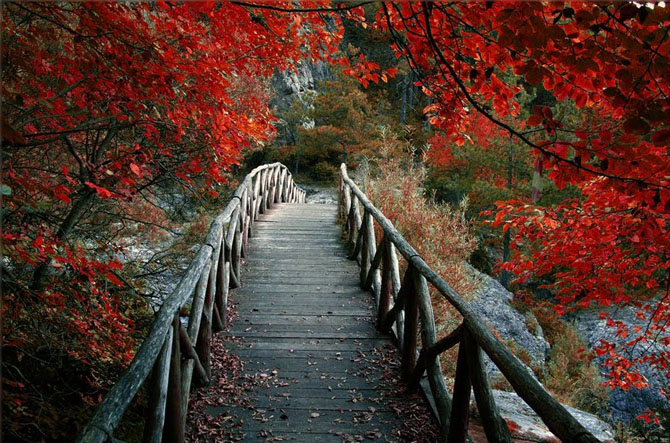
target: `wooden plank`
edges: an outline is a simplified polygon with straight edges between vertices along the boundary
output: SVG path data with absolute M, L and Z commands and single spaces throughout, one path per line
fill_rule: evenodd
M 341 374 L 345 376 L 350 375 L 354 375 L 357 371 L 367 369 L 368 363 L 364 362 L 359 365 L 355 365 L 350 359 L 346 360 L 311 358 L 283 358 L 279 357 L 271 358 L 266 357 L 258 358 L 249 357 L 241 360 L 244 365 L 245 371 L 261 373 L 270 373 L 275 370 L 279 372 L 290 371 L 296 371 L 315 372 L 319 374 L 337 375 Z M 361 360 L 360 356 L 353 359 Z
M 301 278 L 297 278 L 292 274 L 288 274 L 283 271 L 275 271 L 273 274 L 265 273 L 261 275 L 256 275 L 253 279 L 249 286 L 275 283 L 285 285 L 309 286 L 316 288 L 331 286 L 352 286 L 352 281 L 350 273 L 323 274 L 318 276 L 305 276 Z M 242 287 L 249 287 L 244 282 Z
M 395 441 L 392 434 L 393 425 L 397 419 L 394 412 L 380 411 L 374 413 L 357 411 L 333 411 L 286 408 L 283 413 L 278 407 L 271 409 L 257 408 L 257 411 L 241 408 L 228 409 L 224 408 L 211 408 L 206 411 L 212 415 L 227 415 L 232 412 L 240 419 L 244 421 L 241 427 L 241 431 L 271 431 L 280 436 L 282 432 L 291 431 L 297 435 L 305 435 L 298 441 L 311 441 L 311 433 L 329 433 L 344 432 L 350 434 L 363 434 L 373 429 L 383 430 L 380 437 L 380 441 Z M 287 419 L 280 419 L 281 415 L 285 415 Z M 314 411 L 321 411 L 314 417 Z M 384 439 L 383 435 L 387 436 L 390 440 Z
M 316 286 L 312 284 L 287 283 L 285 284 L 258 283 L 253 283 L 245 284 L 242 289 L 238 290 L 237 295 L 243 292 L 262 292 L 266 294 L 300 293 L 344 294 L 362 294 L 357 290 L 358 284 L 355 280 L 346 286 L 344 281 L 335 285 L 324 285 Z
M 271 359 L 278 358 L 290 358 L 294 359 L 315 358 L 324 360 L 329 359 L 348 359 L 362 356 L 358 350 L 348 350 L 338 351 L 334 350 L 326 351 L 300 350 L 293 350 L 293 352 L 286 352 L 286 350 L 274 350 L 244 349 L 237 348 L 236 353 L 242 358 L 267 358 Z
M 238 313 L 248 313 L 253 319 L 258 320 L 258 315 L 266 315 L 291 318 L 298 316 L 331 316 L 335 317 L 342 316 L 361 318 L 365 317 L 369 317 L 369 306 L 353 306 L 348 308 L 340 306 L 334 308 L 330 308 L 326 310 L 320 305 L 303 305 L 303 307 L 292 305 L 287 305 L 279 306 L 266 304 L 265 306 L 256 305 L 256 307 L 244 305 L 238 305 Z
M 305 308 L 319 308 L 327 313 L 333 309 L 346 308 L 344 309 L 356 308 L 367 309 L 372 306 L 371 301 L 362 298 L 357 294 L 345 295 L 347 294 L 328 294 L 324 297 L 314 298 L 297 294 L 289 295 L 285 295 L 281 297 L 269 298 L 263 294 L 246 293 L 244 297 L 236 297 L 236 301 L 235 305 L 240 309 L 261 309 L 265 308 L 294 310 L 298 309 L 302 306 Z

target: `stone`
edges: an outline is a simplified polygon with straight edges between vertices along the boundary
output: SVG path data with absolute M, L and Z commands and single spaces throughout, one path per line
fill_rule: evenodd
M 295 143 L 296 129 L 283 119 L 283 115 L 290 109 L 294 100 L 304 100 L 309 103 L 309 97 L 315 93 L 319 81 L 332 78 L 328 65 L 323 62 L 315 63 L 308 60 L 301 60 L 294 69 L 290 69 L 283 72 L 276 71 L 272 77 L 271 86 L 274 96 L 269 104 L 275 115 L 280 118 L 276 125 L 279 132 L 275 144 L 279 146 Z M 305 127 L 313 126 L 313 122 L 304 122 Z
M 515 393 L 497 390 L 493 390 L 494 397 L 502 418 L 514 429 L 513 436 L 527 440 L 546 443 L 560 442 L 522 398 Z M 603 442 L 614 442 L 614 431 L 610 425 L 592 414 L 563 405 L 583 426 L 597 438 Z M 475 403 L 471 402 L 471 407 L 474 416 L 478 416 Z
M 639 368 L 641 373 L 648 381 L 649 387 L 641 389 L 632 387 L 626 391 L 618 388 L 609 391 L 609 405 L 607 413 L 612 421 L 634 422 L 638 415 L 649 409 L 659 412 L 670 411 L 670 400 L 664 396 L 661 392 L 670 392 L 670 385 L 667 379 L 657 369 L 644 364 Z M 623 321 L 631 328 L 638 326 L 644 329 L 647 322 L 636 317 L 636 308 L 628 306 L 616 308 L 603 308 L 578 311 L 576 316 L 578 332 L 586 341 L 591 350 L 603 340 L 614 343 L 620 348 L 626 348 L 625 342 L 630 341 L 630 337 L 616 337 L 616 328 L 606 327 L 606 319 L 600 319 L 600 312 L 607 312 L 614 321 Z M 606 356 L 596 356 L 594 361 L 601 368 L 601 372 L 605 373 L 607 369 L 602 366 Z M 645 350 L 647 346 L 637 346 L 633 351 L 633 357 L 639 357 Z M 662 348 L 662 344 L 658 341 L 655 345 Z
M 523 350 L 530 358 L 530 362 L 522 362 L 525 364 L 529 363 L 538 368 L 542 368 L 546 361 L 550 347 L 544 336 L 541 328 L 537 321 L 531 313 L 522 314 L 510 304 L 513 294 L 505 289 L 497 280 L 467 265 L 477 283 L 477 289 L 471 302 L 472 309 L 483 318 L 487 323 L 507 345 L 511 345 L 513 351 Z M 485 360 L 485 367 L 490 379 L 494 382 L 501 379 L 502 375 L 492 361 L 486 355 Z M 528 368 L 532 375 L 532 370 Z
M 338 199 L 337 194 L 337 190 L 331 187 L 324 187 L 313 185 L 300 185 L 306 192 L 306 204 L 337 204 Z

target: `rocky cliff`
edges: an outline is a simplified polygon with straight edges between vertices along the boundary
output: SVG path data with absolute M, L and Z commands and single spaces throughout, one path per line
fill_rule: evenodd
M 287 114 L 295 101 L 306 102 L 311 93 L 317 92 L 318 82 L 332 78 L 328 65 L 322 62 L 314 63 L 308 60 L 302 60 L 295 68 L 282 72 L 276 71 L 272 79 L 271 86 L 275 97 L 270 101 L 270 105 L 279 120 L 276 126 L 279 132 L 278 136 L 275 142 L 277 146 L 295 143 L 296 139 L 296 123 L 293 118 L 289 118 Z

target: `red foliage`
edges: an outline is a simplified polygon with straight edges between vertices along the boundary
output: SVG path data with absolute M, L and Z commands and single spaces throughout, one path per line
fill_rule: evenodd
M 185 187 L 204 186 L 215 196 L 215 184 L 224 182 L 227 169 L 239 161 L 241 149 L 270 139 L 274 133 L 265 82 L 276 69 L 290 69 L 301 58 L 323 59 L 336 50 L 341 34 L 338 17 L 331 14 L 296 14 L 289 17 L 276 11 L 226 3 L 205 2 L 159 3 L 79 2 L 17 3 L 2 4 L 2 63 L 3 235 L 3 354 L 10 343 L 25 350 L 43 346 L 46 337 L 53 353 L 69 354 L 82 363 L 128 362 L 133 348 L 131 311 L 119 308 L 119 263 L 114 260 L 122 251 L 116 236 L 105 237 L 111 224 L 125 224 L 126 217 L 144 222 L 153 214 L 138 213 L 128 205 L 156 204 L 155 189 L 178 183 Z M 94 373 L 88 379 L 93 387 L 101 386 Z M 293 2 L 276 5 L 292 9 Z M 32 418 L 13 421 L 30 423 Z
M 666 334 L 670 316 L 669 270 L 670 186 L 668 143 L 670 136 L 670 40 L 668 36 L 670 9 L 626 3 L 481 2 L 461 2 L 383 3 L 377 15 L 377 26 L 394 34 L 396 55 L 405 57 L 420 77 L 418 82 L 433 101 L 425 110 L 432 124 L 443 130 L 457 146 L 484 125 L 471 123 L 483 117 L 519 142 L 534 148 L 539 157 L 537 170 L 545 170 L 559 188 L 571 183 L 581 190 L 584 198 L 547 209 L 530 206 L 518 201 L 501 203 L 495 223 L 514 227 L 516 252 L 515 271 L 523 277 L 550 275 L 557 277 L 552 287 L 557 293 L 561 312 L 577 306 L 633 304 L 650 324 L 644 331 L 628 331 L 625 325 L 616 325 L 618 333 L 631 335 L 631 346 Z M 612 386 L 640 386 L 645 383 L 634 371 L 634 363 L 648 362 L 669 375 L 669 349 L 661 347 L 636 361 L 627 358 L 625 350 L 607 348 Z M 522 90 L 520 79 L 532 86 L 541 84 L 557 101 L 571 100 L 581 115 L 576 121 L 557 117 L 549 106 L 537 106 L 526 121 L 518 121 L 522 111 L 515 95 Z M 450 152 L 433 154 L 437 161 L 450 161 Z M 535 245 L 530 255 L 521 254 L 519 246 Z

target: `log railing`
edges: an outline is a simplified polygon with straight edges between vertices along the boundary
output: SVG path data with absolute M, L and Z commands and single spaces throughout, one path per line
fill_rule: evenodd
M 156 315 L 151 329 L 127 370 L 98 406 L 93 416 L 78 437 L 79 442 L 99 442 L 114 441 L 113 434 L 126 409 L 145 381 L 149 377 L 147 414 L 143 441 L 155 443 L 163 441 L 176 442 L 184 441 L 186 415 L 189 395 L 192 386 L 199 387 L 207 385 L 211 377 L 210 355 L 212 334 L 225 328 L 229 288 L 238 288 L 240 279 L 240 258 L 246 256 L 247 238 L 253 234 L 252 227 L 259 214 L 266 212 L 273 204 L 283 202 L 305 203 L 305 192 L 296 186 L 287 168 L 279 162 L 258 167 L 246 176 L 223 211 L 212 223 L 208 235 L 173 292 L 166 298 Z M 179 316 L 183 308 L 191 305 L 187 321 Z
M 439 420 L 441 440 L 453 443 L 466 441 L 467 435 L 470 399 L 473 391 L 487 439 L 491 442 L 511 442 L 509 431 L 497 408 L 484 368 L 482 350 L 489 356 L 517 393 L 538 415 L 556 436 L 566 442 L 598 442 L 596 438 L 588 431 L 531 375 L 526 367 L 494 336 L 485 323 L 459 295 L 439 276 L 429 266 L 348 176 L 346 166 L 341 164 L 339 187 L 339 212 L 350 250 L 350 258 L 360 262 L 360 283 L 362 288 L 373 291 L 376 302 L 376 326 L 382 332 L 393 334 L 400 349 L 402 376 L 413 386 L 417 387 L 426 373 Z M 429 283 L 464 317 L 461 325 L 444 337 L 437 339 L 435 324 L 429 289 Z M 448 393 L 438 355 L 459 344 L 456 371 L 452 396 Z M 407 263 L 406 271 L 401 279 L 397 251 L 403 256 Z M 381 228 L 383 237 L 378 243 L 375 238 L 374 222 Z M 420 333 L 422 348 L 419 353 L 417 344 Z

